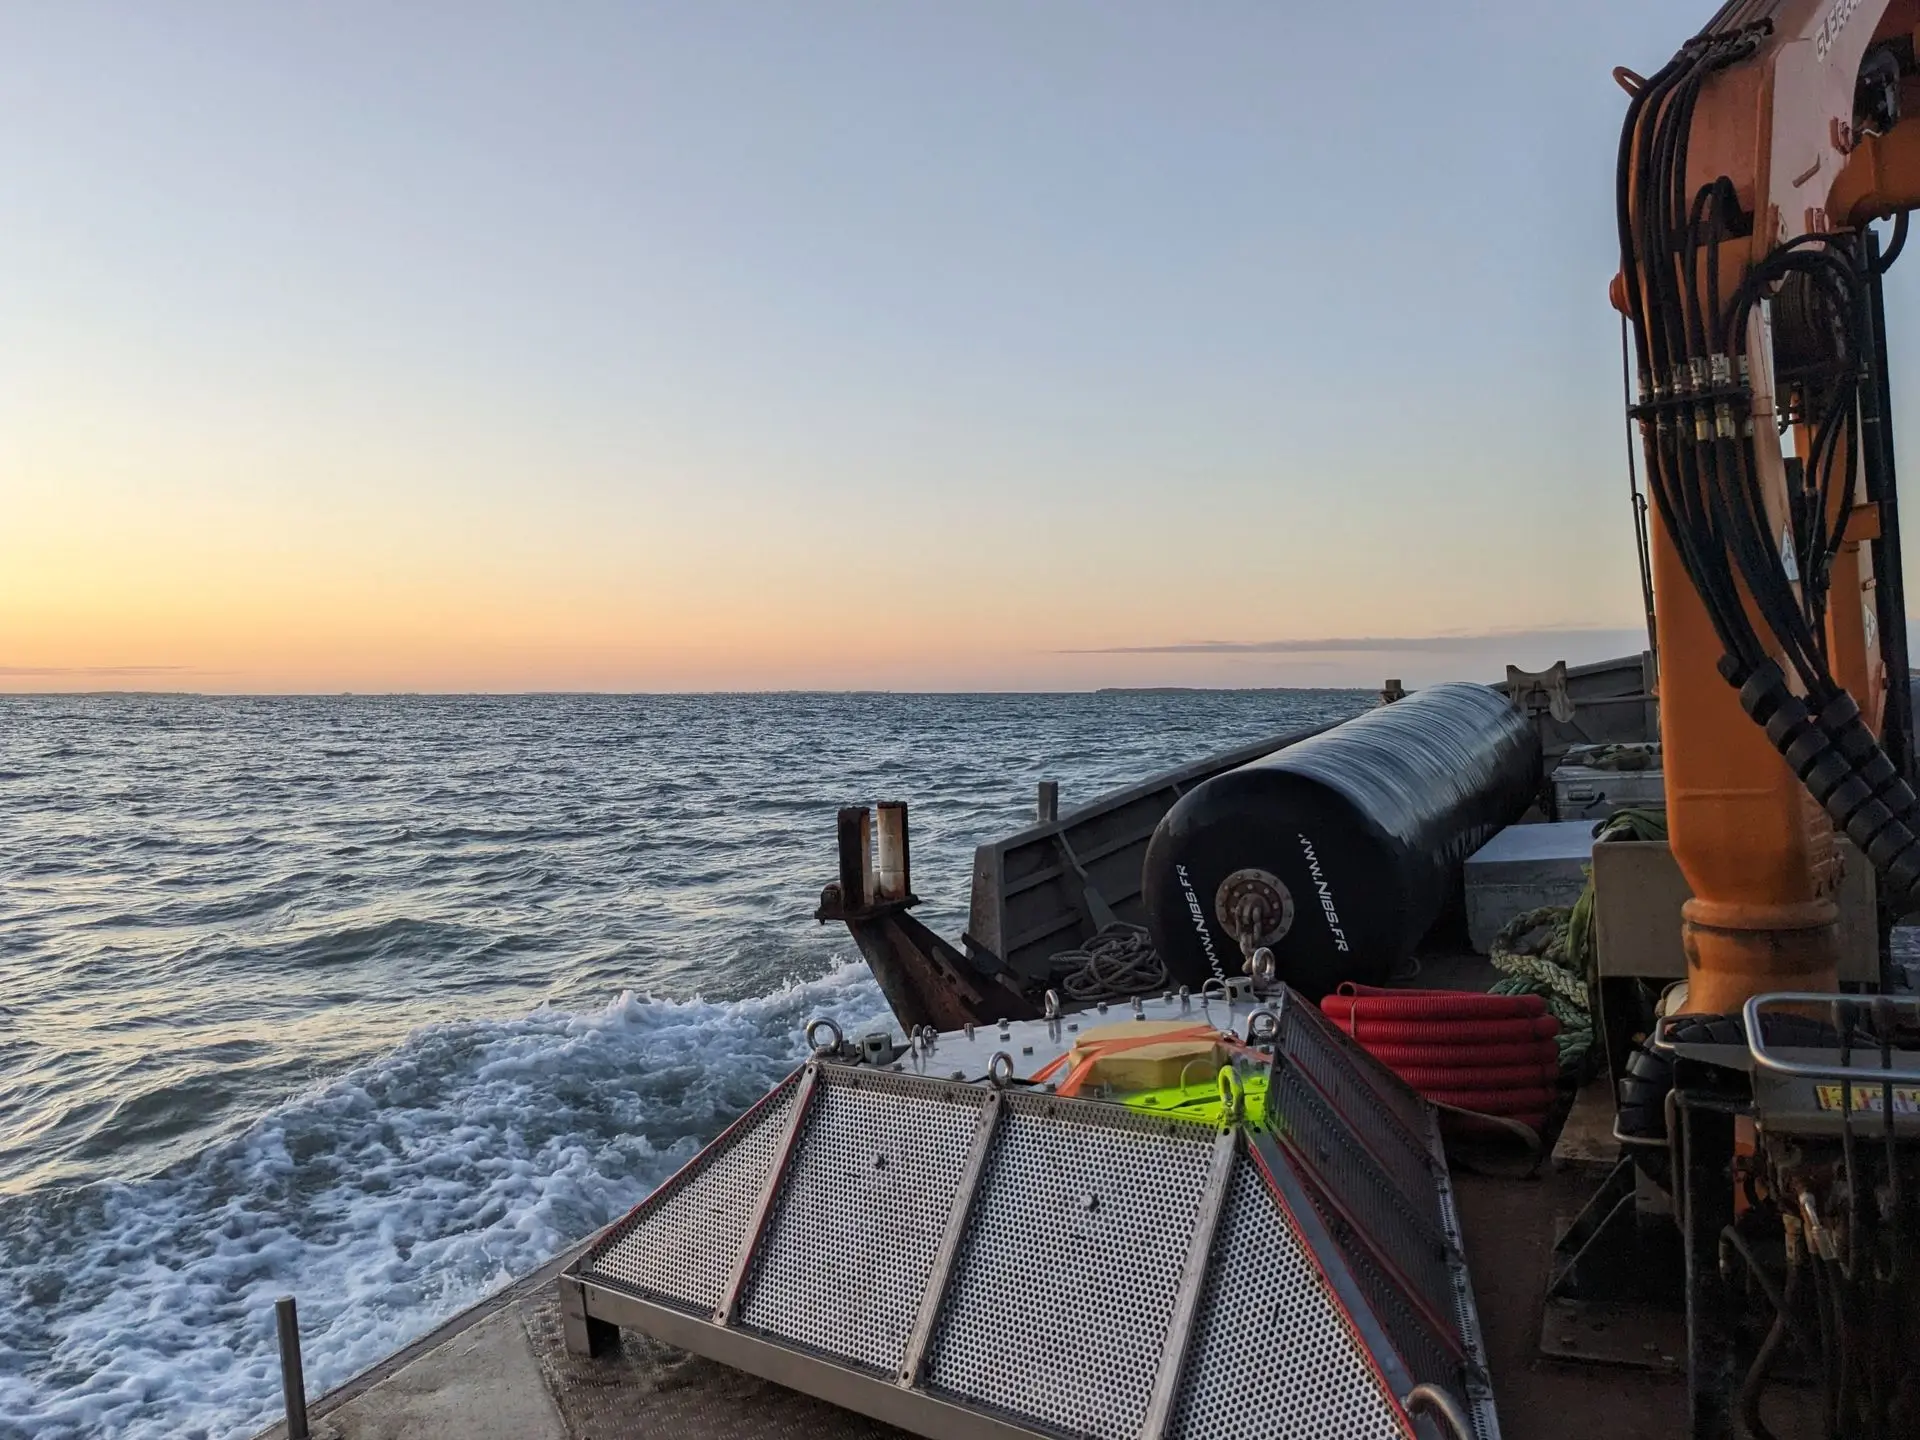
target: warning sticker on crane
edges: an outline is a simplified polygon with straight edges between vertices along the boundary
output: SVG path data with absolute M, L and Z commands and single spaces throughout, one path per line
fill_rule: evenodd
M 1886 1085 L 1862 1082 L 1846 1086 L 1839 1084 L 1820 1084 L 1815 1087 L 1817 1105 L 1821 1110 L 1840 1111 L 1844 1108 L 1849 1113 L 1882 1114 L 1885 1108 Z M 1920 1115 L 1920 1087 L 1896 1086 L 1892 1088 L 1894 1115 Z M 1843 1102 L 1844 1089 L 1851 1089 L 1850 1102 Z

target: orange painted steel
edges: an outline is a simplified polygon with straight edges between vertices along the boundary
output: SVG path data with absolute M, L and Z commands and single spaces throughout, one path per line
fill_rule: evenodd
M 1758 992 L 1837 989 L 1837 862 L 1832 827 L 1716 668 L 1724 649 L 1656 509 L 1651 527 L 1665 778 L 1671 849 L 1694 894 L 1682 913 L 1691 1011 L 1729 1014 Z M 1720 302 L 1730 298 L 1747 268 L 1791 236 L 1849 226 L 1920 204 L 1920 114 L 1878 138 L 1853 136 L 1855 81 L 1868 46 L 1920 27 L 1920 0 L 1860 0 L 1841 11 L 1828 0 L 1751 0 L 1726 6 L 1715 25 L 1718 32 L 1761 21 L 1772 25 L 1752 56 L 1706 80 L 1689 131 L 1687 194 L 1723 175 L 1732 179 L 1741 209 L 1754 216 L 1753 234 L 1720 247 Z M 1870 623 L 1871 568 L 1864 526 L 1843 515 L 1848 541 L 1835 568 L 1828 638 L 1835 671 L 1878 730 L 1885 684 Z M 1763 442 L 1776 425 L 1768 337 L 1754 335 L 1753 407 L 1761 485 L 1776 536 L 1788 523 L 1787 476 L 1778 448 Z M 1743 589 L 1758 634 L 1768 633 Z M 1615 305 L 1625 299 L 1624 284 L 1615 278 Z
M 1826 211 L 1836 225 L 1852 227 L 1920 206 L 1920 129 L 1903 123 L 1882 136 L 1865 136 L 1850 150 L 1828 197 Z

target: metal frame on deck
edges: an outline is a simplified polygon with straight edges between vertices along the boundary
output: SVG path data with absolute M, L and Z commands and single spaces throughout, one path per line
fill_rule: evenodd
M 713 1323 L 723 1327 L 731 1326 L 737 1321 L 740 1299 L 754 1257 L 769 1222 L 780 1186 L 787 1172 L 799 1138 L 807 1122 L 811 1102 L 818 1087 L 819 1065 L 810 1063 L 804 1070 L 777 1154 L 765 1177 L 753 1214 L 735 1258 L 729 1281 L 713 1316 Z
M 1223 1130 L 1216 1139 L 1183 1270 L 1181 1287 L 1176 1297 L 1146 1417 L 1139 1432 L 1140 1440 L 1161 1440 L 1171 1418 L 1187 1358 L 1200 1297 L 1238 1151 L 1236 1131 Z
M 1062 1405 L 1085 1404 L 1085 1395 L 1049 1391 L 1043 1376 L 1033 1392 L 995 1390 L 1005 1372 L 991 1369 L 983 1390 L 977 1378 L 961 1385 L 953 1365 L 960 1344 L 977 1344 L 982 1331 L 981 1291 L 964 1289 L 968 1275 L 979 1285 L 982 1237 L 1028 1235 L 1009 1199 L 1037 1194 L 1011 1179 L 1021 1166 L 1084 1165 L 1088 1154 L 1105 1153 L 1098 1165 L 1120 1169 L 1090 1171 L 1104 1198 L 1124 1208 L 1140 1185 L 1160 1185 L 1180 1214 L 1177 1230 L 1141 1236 L 1160 1253 L 1147 1309 L 1115 1317 L 1137 1327 L 1129 1342 L 1134 1387 L 1101 1432 L 1129 1440 L 1164 1440 L 1170 1433 L 1189 1433 L 1201 1413 L 1210 1434 L 1223 1422 L 1218 1407 L 1240 1381 L 1223 1381 L 1217 1368 L 1219 1333 L 1205 1330 L 1210 1285 L 1246 1265 L 1260 1266 L 1263 1255 L 1246 1253 L 1249 1197 L 1264 1190 L 1283 1232 L 1324 1283 L 1322 1320 L 1287 1322 L 1320 1326 L 1321 1342 L 1348 1356 L 1335 1369 L 1310 1373 L 1348 1375 L 1350 1384 L 1379 1397 L 1368 1425 L 1427 1440 L 1443 1433 L 1430 1408 L 1409 1404 L 1409 1398 L 1439 1378 L 1404 1360 L 1367 1290 L 1354 1273 L 1319 1212 L 1326 1177 L 1302 1169 L 1294 1137 L 1246 1128 L 1235 1114 L 1220 1128 L 1098 1101 L 1065 1098 L 1022 1086 L 987 1089 L 977 1084 L 839 1063 L 818 1056 L 774 1092 L 784 1111 L 764 1102 L 634 1211 L 560 1277 L 561 1309 L 567 1345 L 577 1353 L 601 1353 L 627 1328 L 819 1399 L 937 1440 L 1008 1440 L 1064 1434 Z M 812 1296 L 813 1316 L 820 1315 L 818 1283 L 793 1288 L 806 1248 L 783 1236 L 786 1214 L 819 1212 L 786 1210 L 788 1189 L 800 1165 L 841 1165 L 845 1146 L 872 1144 L 872 1114 L 850 1099 L 828 1102 L 825 1097 L 859 1091 L 929 1108 L 908 1127 L 963 1124 L 955 1102 L 975 1113 L 963 1158 L 950 1147 L 946 1164 L 925 1161 L 926 1150 L 895 1151 L 889 1177 L 905 1163 L 900 1179 L 920 1206 L 910 1232 L 922 1238 L 907 1264 L 918 1294 L 893 1289 L 889 1314 L 912 1323 L 864 1354 L 820 1341 L 817 1323 L 793 1331 L 743 1323 L 741 1315 L 763 1305 L 759 1295 Z M 1498 1440 L 1471 1291 L 1459 1257 L 1457 1224 L 1436 1131 L 1428 1115 L 1427 1134 L 1416 1141 L 1438 1190 L 1437 1205 L 1457 1303 L 1447 1339 L 1465 1344 L 1464 1386 L 1476 1440 Z M 753 1170 L 735 1169 L 723 1189 L 693 1203 L 695 1226 L 711 1204 L 715 1234 L 738 1241 L 723 1267 L 717 1254 L 705 1263 L 706 1280 L 678 1294 L 662 1292 L 656 1283 L 676 1244 L 690 1257 L 685 1200 L 677 1212 L 656 1209 L 703 1181 L 707 1166 L 725 1164 L 736 1145 L 750 1145 Z M 1381 1081 L 1340 1052 L 1345 1037 L 1304 1024 L 1293 1029 L 1291 1045 L 1276 1043 L 1275 1065 L 1297 1065 L 1322 1103 L 1334 1103 L 1319 1086 L 1333 1080 L 1341 1098 L 1334 1111 L 1347 1126 L 1367 1123 L 1352 1111 Z M 858 1215 L 886 1212 L 885 1196 L 857 1188 L 849 1192 L 856 1209 L 835 1212 L 842 1243 L 860 1233 Z M 1391 1138 L 1367 1135 L 1364 1145 L 1401 1147 L 1414 1140 L 1388 1103 L 1371 1118 L 1391 1128 Z M 1008 1294 L 1009 1325 L 1033 1324 L 1049 1310 L 1030 1308 L 1035 1296 Z M 636 1240 L 652 1213 L 660 1215 L 669 1249 Z M 1018 1242 L 991 1264 L 1025 1265 Z M 1288 1354 L 1290 1330 L 1260 1334 Z M 1010 1115 L 1024 1127 L 1059 1124 L 1072 1132 L 1007 1128 Z M 853 1261 L 851 1275 L 874 1263 L 871 1255 Z M 1169 1243 L 1179 1245 L 1177 1270 L 1167 1261 Z M 901 1121 L 884 1121 L 898 1142 Z M 1298 1378 L 1282 1382 L 1288 1387 L 1313 1384 Z
M 869 1417 L 938 1440 L 1032 1440 L 1039 1432 L 994 1418 L 944 1400 L 921 1389 L 907 1387 L 810 1354 L 781 1346 L 736 1328 L 718 1326 L 695 1315 L 595 1284 L 571 1273 L 561 1279 L 563 1297 L 570 1289 L 579 1296 L 587 1319 L 603 1326 L 642 1331 L 659 1341 Z
M 1008 1107 L 1009 1092 L 995 1089 L 985 1097 L 952 1205 L 897 1375 L 887 1378 L 758 1335 L 738 1326 L 740 1301 L 816 1099 L 830 1082 L 857 1083 L 876 1078 L 876 1072 L 814 1060 L 801 1071 L 774 1160 L 762 1183 L 721 1303 L 708 1315 L 633 1293 L 593 1275 L 592 1260 L 643 1221 L 651 1199 L 607 1232 L 607 1238 L 561 1276 L 559 1283 L 566 1344 L 578 1354 L 600 1354 L 613 1345 L 621 1328 L 643 1331 L 661 1342 L 935 1440 L 1032 1440 L 1050 1433 L 946 1399 L 924 1388 L 924 1369 L 982 1180 Z M 1236 1131 L 1224 1129 L 1214 1137 L 1206 1183 L 1148 1413 L 1137 1440 L 1160 1440 L 1171 1415 L 1214 1236 L 1237 1152 Z M 1197 1123 L 1176 1118 L 1147 1119 L 1117 1106 L 1032 1093 L 1032 1098 L 1086 1120 L 1132 1128 L 1148 1125 L 1191 1130 Z M 974 1095 L 979 1086 L 918 1076 L 887 1075 L 889 1084 L 906 1090 Z M 662 1187 L 662 1195 L 697 1169 L 698 1156 Z
M 950 1216 L 926 1284 L 926 1288 L 902 1362 L 898 1384 L 910 1388 L 919 1386 L 939 1313 L 979 1187 L 1005 1105 L 998 1090 L 988 1097 L 975 1134 Z

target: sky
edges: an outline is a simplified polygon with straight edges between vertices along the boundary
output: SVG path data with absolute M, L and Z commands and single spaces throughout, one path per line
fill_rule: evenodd
M 964 3 L 410 3 L 101 5 L 0 7 L 0 690 L 1078 689 L 1108 685 L 1377 685 L 1598 659 L 1642 648 L 1622 427 L 1611 188 L 1623 101 L 1610 67 L 1657 68 L 1714 7 L 1661 0 L 1280 6 L 1269 0 L 968 0 Z M 1920 333 L 1900 339 L 1920 283 L 1905 266 L 1890 281 L 1898 425 L 1920 426 Z

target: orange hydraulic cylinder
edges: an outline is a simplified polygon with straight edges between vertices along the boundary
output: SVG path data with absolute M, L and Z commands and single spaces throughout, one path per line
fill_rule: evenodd
M 1831 827 L 1716 668 L 1722 646 L 1656 512 L 1651 533 L 1660 664 L 1660 707 L 1670 847 L 1694 895 L 1683 908 L 1683 943 L 1688 962 L 1688 1011 L 1732 1014 L 1752 995 L 1781 990 L 1837 989 L 1838 910 L 1831 896 L 1837 877 Z

